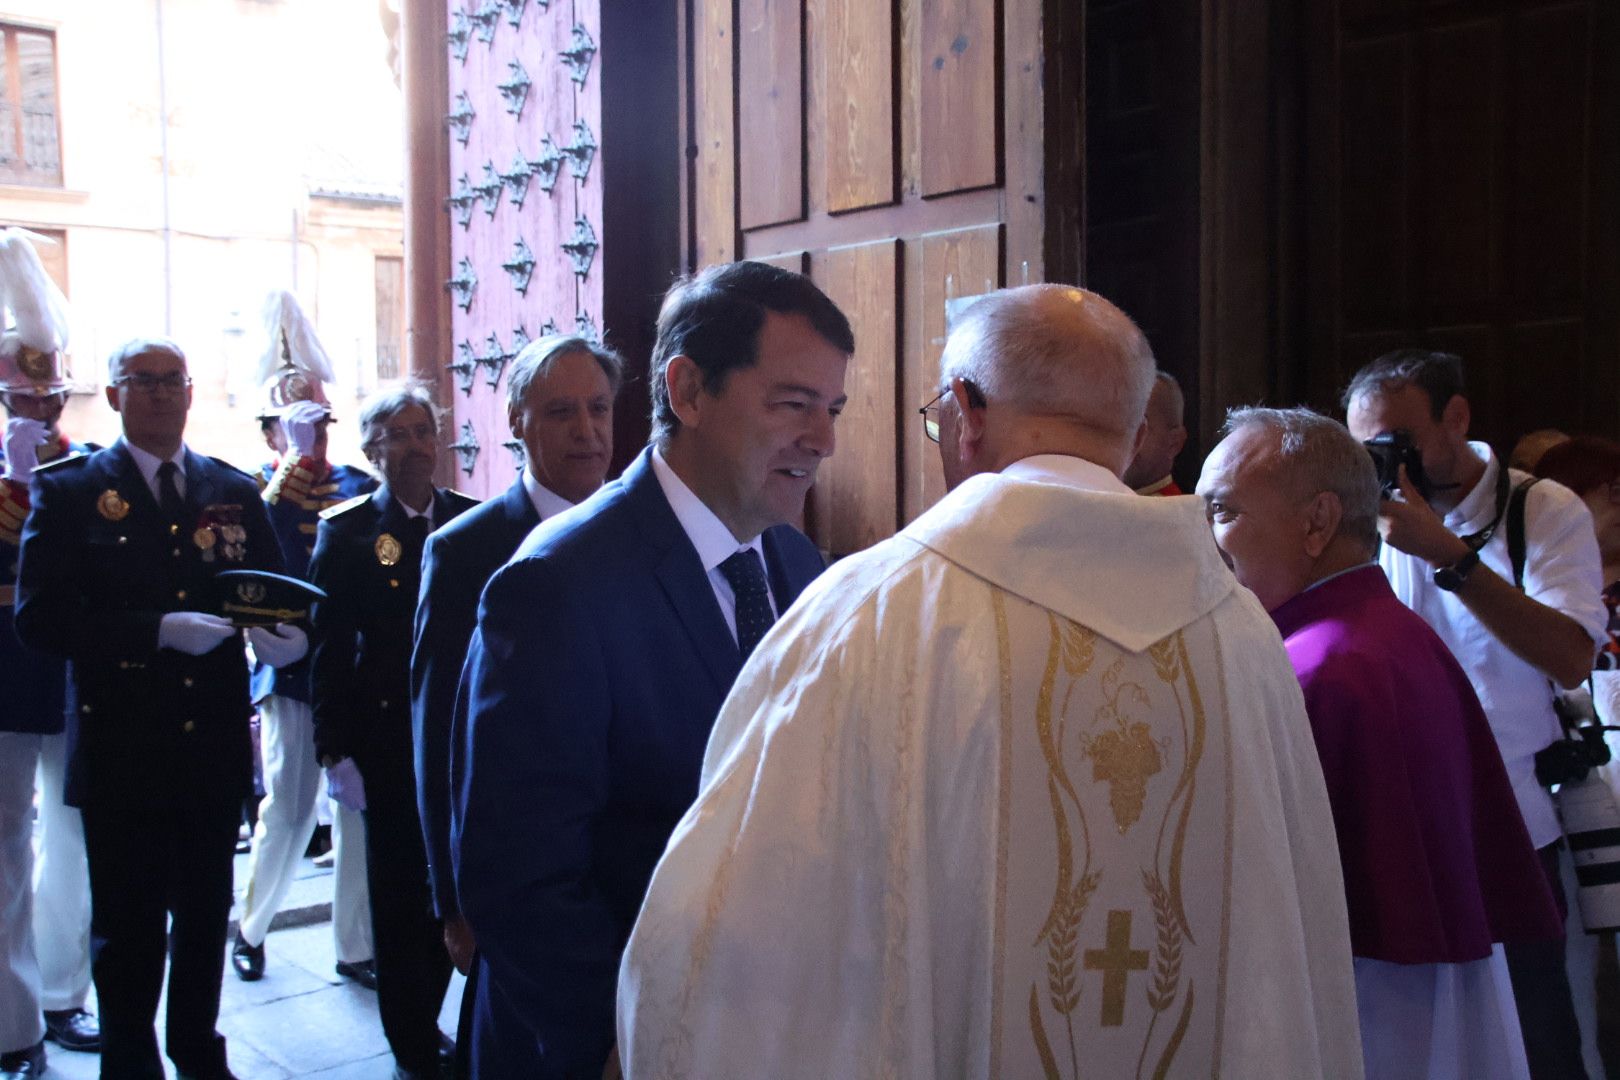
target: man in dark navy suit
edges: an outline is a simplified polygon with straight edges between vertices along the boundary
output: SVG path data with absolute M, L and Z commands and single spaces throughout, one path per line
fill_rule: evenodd
M 694 797 L 710 727 L 747 654 L 824 565 L 813 544 L 794 528 L 820 462 L 831 454 L 853 336 L 843 313 L 806 278 L 759 262 L 715 266 L 675 285 L 663 302 L 652 360 L 653 442 L 612 486 L 533 532 L 485 591 L 463 679 L 452 740 L 452 852 L 459 899 L 489 977 L 475 1015 L 475 1043 L 499 1056 L 477 1063 L 479 1076 L 504 1078 L 541 1054 L 537 1077 L 600 1077 L 613 1049 L 615 983 L 620 954 L 669 834 Z
M 471 497 L 433 486 L 438 432 L 433 404 L 423 387 L 409 385 L 374 395 L 361 409 L 362 448 L 384 480 L 379 490 L 322 512 L 309 578 L 328 595 L 313 611 L 312 700 L 315 750 L 336 802 L 364 814 L 379 1013 L 401 1079 L 436 1077 L 440 1073 L 441 1037 L 436 1023 L 452 968 L 432 906 L 413 766 L 409 665 L 423 551 L 428 533 L 477 504 Z
M 458 1051 L 472 1053 L 470 1018 L 479 979 L 473 968 L 475 944 L 456 899 L 450 855 L 450 731 L 457 687 L 476 620 L 479 598 L 486 583 L 536 525 L 586 499 L 601 487 L 612 456 L 613 404 L 622 379 L 623 362 L 616 353 L 576 336 L 551 335 L 529 344 L 515 358 L 507 376 L 508 420 L 524 451 L 519 476 L 500 499 L 492 499 L 431 534 L 425 552 L 412 658 L 412 711 L 418 800 L 436 912 L 444 924 L 445 942 L 454 965 L 472 980 L 464 996 Z
M 127 343 L 110 359 L 107 398 L 122 419 L 123 437 L 109 449 L 36 470 L 21 554 L 15 627 L 24 645 L 70 659 L 78 722 L 68 795 L 82 810 L 93 902 L 94 975 L 101 1014 L 104 1078 L 163 1078 L 153 1024 L 167 954 L 169 966 L 166 1050 L 182 1077 L 228 1079 L 224 1039 L 215 1031 L 232 894 L 232 859 L 242 799 L 252 787 L 249 674 L 240 634 L 227 619 L 206 609 L 217 602 L 215 574 L 236 568 L 283 572 L 283 560 L 252 476 L 186 448 L 182 440 L 191 394 L 184 355 L 172 341 L 153 339 Z M 293 664 L 305 654 L 308 639 L 296 625 L 248 631 L 257 656 L 277 667 Z

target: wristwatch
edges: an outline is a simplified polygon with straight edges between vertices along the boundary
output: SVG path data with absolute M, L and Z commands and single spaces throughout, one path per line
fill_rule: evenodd
M 1454 564 L 1437 568 L 1433 572 L 1433 583 L 1443 591 L 1454 592 L 1460 588 L 1481 559 L 1477 550 L 1471 550 Z

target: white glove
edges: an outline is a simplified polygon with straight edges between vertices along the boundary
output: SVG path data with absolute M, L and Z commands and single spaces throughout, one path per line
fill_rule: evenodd
M 38 449 L 45 442 L 48 428 L 44 423 L 37 420 L 16 416 L 7 421 L 3 444 L 5 463 L 5 479 L 20 481 L 26 484 L 38 462 Z
M 198 657 L 211 651 L 237 632 L 230 621 L 222 616 L 197 611 L 183 611 L 164 614 L 161 618 L 158 643 L 160 648 L 169 648 Z
M 247 629 L 247 636 L 257 659 L 274 668 L 284 668 L 302 659 L 308 651 L 308 639 L 306 633 L 295 624 L 281 623 L 272 628 L 254 627 Z
M 351 811 L 362 812 L 367 808 L 363 782 L 360 772 L 352 759 L 346 757 L 332 764 L 327 770 L 328 793 L 332 799 Z
M 310 401 L 299 401 L 288 407 L 281 416 L 281 422 L 288 441 L 290 453 L 295 458 L 313 457 L 318 435 L 318 425 L 330 415 L 326 406 Z

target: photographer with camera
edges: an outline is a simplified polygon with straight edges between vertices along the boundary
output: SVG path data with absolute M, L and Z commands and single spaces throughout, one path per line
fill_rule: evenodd
M 1569 489 L 1506 469 L 1487 445 L 1467 440 L 1471 416 L 1459 356 L 1407 348 L 1381 356 L 1356 373 L 1342 398 L 1351 432 L 1363 442 L 1393 437 L 1371 446 L 1386 492 L 1378 524 L 1384 543 L 1379 560 L 1397 596 L 1431 625 L 1463 665 L 1484 707 L 1525 823 L 1561 908 L 1566 907 L 1559 871 L 1562 832 L 1550 793 L 1536 777 L 1536 755 L 1564 735 L 1553 705 L 1554 688 L 1573 688 L 1585 680 L 1607 620 L 1601 600 L 1600 563 L 1590 511 Z M 1532 1074 L 1535 1078 L 1586 1076 L 1561 943 L 1511 944 L 1507 957 Z M 1521 559 L 1510 547 L 1522 535 Z

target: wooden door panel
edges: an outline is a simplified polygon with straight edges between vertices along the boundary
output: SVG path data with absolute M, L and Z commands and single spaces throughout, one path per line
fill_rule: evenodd
M 811 276 L 848 316 L 855 334 L 856 348 L 846 378 L 847 405 L 837 424 L 838 452 L 822 465 L 814 492 L 814 523 L 818 547 L 840 554 L 861 550 L 891 535 L 898 525 L 897 440 L 897 384 L 895 358 L 898 352 L 900 243 L 893 239 L 858 246 L 835 248 L 812 256 Z
M 818 0 L 826 42 L 821 52 L 823 67 L 821 113 L 825 134 L 825 208 L 836 213 L 892 203 L 896 199 L 895 134 L 897 119 L 894 94 L 894 24 L 891 6 L 871 0 Z
M 998 288 L 1002 282 L 1004 226 L 994 225 L 927 235 L 906 247 L 906 310 L 914 315 L 919 326 L 907 336 L 899 412 L 904 519 L 912 520 L 946 493 L 936 445 L 927 439 L 915 410 L 934 397 L 939 387 L 939 364 L 946 337 L 946 300 L 957 297 L 975 295 Z
M 1515 25 L 1512 79 L 1516 92 L 1510 115 L 1507 183 L 1515 209 L 1507 219 L 1506 265 L 1511 291 L 1529 315 L 1548 317 L 1583 301 L 1590 206 L 1588 201 L 1590 101 L 1591 13 L 1584 4 L 1526 13 Z M 1620 125 L 1620 118 L 1610 114 L 1606 123 Z
M 1342 218 L 1345 241 L 1342 251 L 1343 312 L 1347 327 L 1375 327 L 1401 317 L 1407 307 L 1407 275 L 1409 262 L 1406 151 L 1408 132 L 1406 125 L 1407 44 L 1401 39 L 1381 39 L 1346 48 L 1343 55 Z
M 1421 239 L 1416 250 L 1419 300 L 1432 312 L 1454 314 L 1470 313 L 1479 297 L 1493 293 L 1491 242 L 1496 185 L 1499 121 L 1493 114 L 1495 84 L 1499 80 L 1500 27 L 1490 21 L 1440 29 L 1424 38 L 1424 61 L 1419 65 L 1428 112 L 1417 173 L 1424 187 L 1419 205 L 1432 211 L 1417 215 Z
M 978 0 L 939 0 L 921 4 L 919 68 L 921 115 L 928 119 L 919 128 L 921 193 L 927 197 L 997 184 L 996 33 L 995 6 Z
M 737 244 L 738 233 L 736 175 L 738 145 L 734 117 L 737 104 L 733 44 L 733 0 L 693 0 L 689 115 L 687 144 L 691 147 L 689 193 L 692 228 L 688 243 L 690 265 L 697 267 L 732 261 L 742 256 Z
M 740 181 L 740 222 L 743 229 L 801 220 L 805 212 L 803 102 L 803 0 L 738 0 L 738 94 Z

